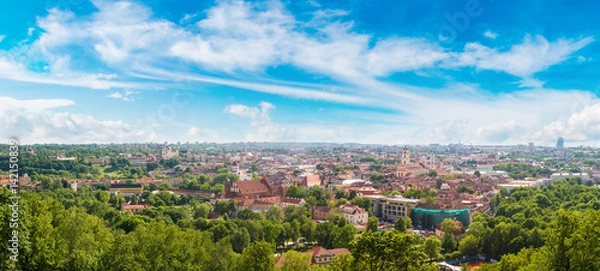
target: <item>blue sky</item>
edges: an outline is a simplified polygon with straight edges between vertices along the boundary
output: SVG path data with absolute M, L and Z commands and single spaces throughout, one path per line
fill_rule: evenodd
M 600 136 L 599 31 L 598 3 L 551 1 L 495 1 L 489 0 L 439 1 L 429 0 L 407 1 L 300 0 L 296 1 L 187 1 L 177 0 L 125 1 L 94 0 L 0 2 L 0 124 L 0 137 L 18 136 L 24 143 L 57 143 L 198 141 L 202 142 L 267 141 L 403 144 L 455 143 L 474 144 L 526 144 L 553 145 L 559 136 L 564 137 L 567 145 L 593 145 Z

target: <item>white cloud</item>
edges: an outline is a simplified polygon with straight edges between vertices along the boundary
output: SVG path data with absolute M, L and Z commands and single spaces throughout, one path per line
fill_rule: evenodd
M 192 125 L 187 131 L 185 135 L 185 140 L 188 141 L 199 141 L 214 140 L 219 138 L 218 134 L 214 130 L 196 127 Z
M 135 84 L 125 82 L 111 81 L 115 77 L 112 75 L 100 74 L 89 74 L 78 72 L 70 72 L 60 68 L 61 64 L 61 60 L 57 60 L 54 65 L 61 72 L 46 74 L 48 73 L 38 73 L 27 70 L 24 64 L 15 61 L 11 59 L 0 56 L 0 78 L 24 82 L 28 82 L 40 84 L 47 84 L 67 86 L 74 86 L 95 89 L 107 89 L 115 87 L 119 88 L 132 87 L 139 87 L 137 83 Z
M 141 141 L 145 140 L 145 135 L 133 132 L 130 126 L 119 120 L 99 120 L 92 116 L 83 114 L 75 114 L 59 110 L 74 104 L 72 100 L 60 99 L 19 100 L 9 97 L 0 97 L 0 103 L 4 105 L 0 109 L 0 126 L 4 128 L 0 130 L 0 137 L 5 138 L 16 136 L 25 144 L 38 143 L 85 143 L 130 142 Z
M 538 35 L 534 37 L 526 36 L 524 42 L 520 44 L 512 46 L 509 51 L 500 51 L 497 49 L 487 47 L 478 43 L 469 43 L 465 45 L 464 52 L 456 54 L 456 59 L 449 63 L 449 65 L 458 67 L 471 66 L 481 70 L 491 70 L 500 71 L 520 77 L 529 77 L 536 73 L 544 70 L 551 66 L 562 62 L 569 58 L 572 54 L 595 40 L 591 37 L 588 37 L 576 40 L 568 39 L 562 39 L 552 42 L 547 41 L 544 37 Z
M 549 141 L 555 140 L 560 136 L 564 137 L 567 141 L 586 142 L 597 140 L 600 136 L 600 103 L 596 103 L 585 107 L 579 111 L 575 112 L 565 120 L 553 121 L 537 131 L 533 135 L 533 139 Z
M 34 32 L 35 28 L 31 27 L 29 28 L 28 29 L 28 36 L 32 36 L 33 32 Z
M 133 96 L 131 95 L 136 94 L 140 93 L 139 92 L 127 90 L 123 92 L 115 92 L 108 95 L 106 97 L 115 99 L 119 99 L 123 101 L 130 102 L 134 101 L 135 100 Z
M 0 42 L 2 42 L 5 38 L 7 36 L 3 35 L 0 35 Z
M 514 140 L 517 139 L 521 140 L 522 134 L 517 133 L 524 129 L 515 121 L 511 120 L 506 122 L 494 124 L 486 125 L 481 127 L 477 130 L 476 137 L 481 142 L 493 142 L 502 143 L 510 139 Z
M 485 32 L 484 35 L 484 36 L 489 38 L 492 39 L 496 39 L 498 36 L 498 34 L 493 32 L 490 30 L 489 30 Z
M 532 78 L 525 78 L 519 81 L 519 85 L 520 87 L 535 88 L 542 88 L 545 83 L 544 81 L 539 80 Z
M 250 127 L 245 139 L 249 141 L 287 141 L 293 138 L 292 133 L 282 126 L 271 121 L 270 113 L 275 109 L 274 105 L 264 101 L 259 104 L 259 107 L 250 107 L 240 104 L 231 104 L 224 108 L 224 112 L 233 115 L 244 118 L 248 118 L 251 120 Z
M 448 58 L 448 54 L 441 48 L 428 42 L 424 39 L 388 39 L 377 43 L 369 53 L 365 71 L 377 76 L 384 76 L 394 72 L 403 71 L 417 70 L 434 66 L 440 61 Z

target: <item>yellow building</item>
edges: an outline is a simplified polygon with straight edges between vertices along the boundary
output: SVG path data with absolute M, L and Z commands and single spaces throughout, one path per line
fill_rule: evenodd
M 137 183 L 135 184 L 111 184 L 109 190 L 111 194 L 118 193 L 116 192 L 123 194 L 142 194 L 143 192 L 143 187 L 141 184 Z

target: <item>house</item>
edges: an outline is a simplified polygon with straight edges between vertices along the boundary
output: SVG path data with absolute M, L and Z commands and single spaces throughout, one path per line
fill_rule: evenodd
M 122 207 L 122 211 L 126 211 L 128 210 L 135 214 L 140 210 L 141 210 L 147 207 L 149 205 L 145 204 L 137 204 L 133 205 L 123 205 Z
M 225 181 L 225 196 L 228 198 L 257 198 L 268 197 L 276 195 L 276 190 L 264 177 L 259 180 L 235 181 L 237 182 Z
M 328 264 L 332 262 L 336 256 L 346 254 L 350 254 L 349 250 L 345 248 L 331 249 L 328 250 L 320 246 L 314 248 L 310 251 L 312 255 L 311 263 L 313 264 L 317 264 L 321 265 Z
M 320 186 L 322 185 L 321 181 L 321 177 L 318 175 L 306 175 L 300 184 L 300 186 L 309 187 L 316 186 Z
M 312 206 L 312 219 L 315 220 L 319 220 L 323 221 L 327 219 L 328 216 L 332 209 L 331 207 L 323 206 Z
M 288 206 L 293 206 L 298 207 L 305 203 L 305 200 L 301 198 L 289 198 L 285 197 L 287 198 L 283 198 L 279 204 L 279 206 L 283 209 Z
M 349 204 L 344 204 L 346 205 L 341 205 L 339 208 L 342 213 L 343 216 L 347 219 L 350 224 L 355 225 L 359 225 L 366 224 L 368 220 L 368 212 L 364 209 L 355 205 Z

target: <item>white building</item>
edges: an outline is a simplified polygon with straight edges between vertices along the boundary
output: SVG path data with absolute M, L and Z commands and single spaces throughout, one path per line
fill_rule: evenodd
M 368 212 L 364 209 L 354 205 L 350 204 L 340 205 L 340 210 L 345 218 L 347 219 L 350 224 L 355 225 L 362 225 L 367 223 L 368 221 Z

